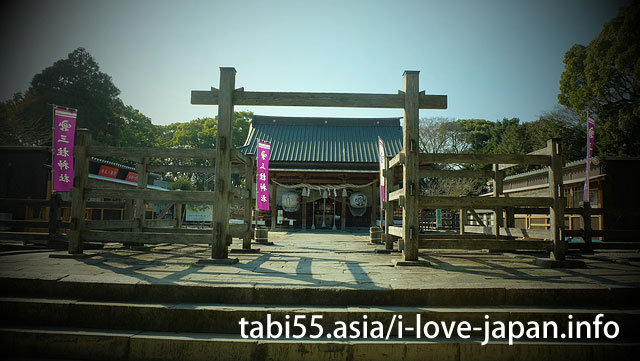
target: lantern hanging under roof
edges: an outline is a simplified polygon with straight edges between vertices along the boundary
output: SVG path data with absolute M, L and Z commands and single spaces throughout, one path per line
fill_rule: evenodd
M 354 192 L 349 198 L 349 203 L 348 203 L 351 214 L 355 216 L 362 216 L 366 212 L 367 204 L 367 198 L 365 194 L 361 192 Z
M 300 197 L 298 193 L 289 191 L 282 194 L 282 206 L 285 212 L 294 212 L 298 210 L 300 206 Z

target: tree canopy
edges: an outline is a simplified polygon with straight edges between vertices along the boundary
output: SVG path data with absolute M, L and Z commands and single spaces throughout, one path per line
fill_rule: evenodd
M 51 126 L 51 104 L 57 104 L 79 109 L 77 123 L 79 127 L 88 128 L 96 140 L 108 144 L 115 144 L 124 123 L 122 116 L 124 106 L 119 97 L 120 91 L 113 83 L 111 77 L 105 73 L 100 71 L 100 67 L 93 57 L 83 48 L 77 48 L 64 59 L 59 60 L 33 77 L 31 84 L 24 97 L 21 118 L 40 124 L 49 130 Z
M 587 111 L 594 115 L 596 122 L 596 149 L 598 154 L 640 155 L 640 11 L 640 1 L 634 1 L 631 5 L 621 8 L 617 16 L 605 25 L 598 37 L 587 46 L 576 44 L 565 54 L 564 60 L 565 68 L 560 81 L 559 103 L 575 110 L 585 120 Z

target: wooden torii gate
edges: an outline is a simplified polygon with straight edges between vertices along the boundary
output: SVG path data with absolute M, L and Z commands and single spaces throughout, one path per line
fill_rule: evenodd
M 404 108 L 404 123 L 403 132 L 405 163 L 403 174 L 403 190 L 409 195 L 417 194 L 419 182 L 419 154 L 418 139 L 419 109 L 447 109 L 447 95 L 428 95 L 423 91 L 419 91 L 419 71 L 405 71 L 403 75 L 404 79 L 404 90 L 394 94 L 346 93 L 271 92 L 244 91 L 244 88 L 235 89 L 235 80 L 236 70 L 232 67 L 221 67 L 219 89 L 213 88 L 207 91 L 191 91 L 191 105 L 218 105 L 218 124 L 213 223 L 214 242 L 212 246 L 212 259 L 223 259 L 228 257 L 229 217 L 229 198 L 231 175 L 232 145 L 232 133 L 231 124 L 235 105 L 262 106 L 348 107 L 371 108 Z M 418 197 L 407 197 L 403 210 L 403 235 L 404 243 L 403 260 L 408 261 L 418 261 L 418 214 L 419 208 Z

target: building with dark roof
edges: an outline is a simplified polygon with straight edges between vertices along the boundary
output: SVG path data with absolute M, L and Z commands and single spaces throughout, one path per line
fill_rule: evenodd
M 379 201 L 379 170 L 378 137 L 384 141 L 386 156 L 393 156 L 401 151 L 403 135 L 399 118 L 330 118 L 278 117 L 255 115 L 252 120 L 245 144 L 238 149 L 245 154 L 255 154 L 260 140 L 271 144 L 269 173 L 272 215 L 263 215 L 265 223 L 273 227 L 279 225 L 297 228 L 325 228 L 366 227 L 375 224 Z M 366 197 L 366 209 L 355 209 L 349 202 L 355 192 Z M 295 207 L 294 200 L 298 203 Z

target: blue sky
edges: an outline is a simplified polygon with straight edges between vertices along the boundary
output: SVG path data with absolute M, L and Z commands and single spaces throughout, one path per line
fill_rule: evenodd
M 481 1 L 276 1 L 38 1 L 24 0 L 3 3 L 0 13 L 0 24 L 3 49 L 0 70 L 0 100 L 6 100 L 15 92 L 27 90 L 32 76 L 80 46 L 88 50 L 121 91 L 122 100 L 150 117 L 155 124 L 166 124 L 217 115 L 217 106 L 191 106 L 189 92 L 219 85 L 219 66 L 233 66 L 237 69 L 236 86 L 247 90 L 393 93 L 402 88 L 403 70 L 420 70 L 420 88 L 431 94 L 448 94 L 449 110 L 421 110 L 421 117 L 480 118 L 490 120 L 514 117 L 530 122 L 556 105 L 564 53 L 575 43 L 587 45 L 627 1 L 597 0 Z M 402 110 L 333 108 L 235 107 L 258 114 L 300 116 L 402 116 Z

